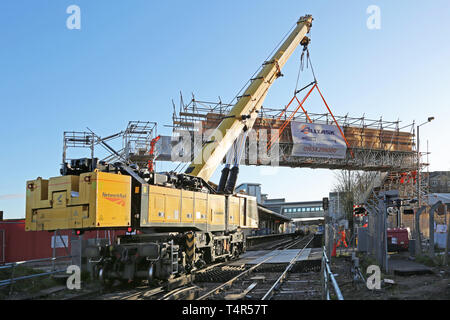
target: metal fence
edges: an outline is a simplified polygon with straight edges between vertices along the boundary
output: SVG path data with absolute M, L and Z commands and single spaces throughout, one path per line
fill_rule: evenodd
M 388 240 L 387 234 L 388 224 L 388 212 L 387 214 L 388 202 L 392 206 L 392 198 L 398 198 L 398 190 L 389 190 L 375 193 L 371 201 L 366 202 L 366 208 L 369 214 L 368 221 L 367 252 L 373 256 L 379 265 L 385 272 L 389 272 Z
M 322 300 L 331 300 L 330 289 L 332 286 L 336 296 L 338 300 L 345 300 L 342 294 L 338 284 L 331 270 L 330 263 L 326 253 L 326 249 L 324 246 L 323 250 L 322 263 L 321 273 L 322 283 Z
M 0 280 L 0 287 L 10 286 L 9 294 L 12 294 L 14 284 L 18 281 L 20 281 L 40 277 L 51 275 L 59 273 L 66 272 L 66 269 L 57 270 L 53 268 L 52 271 L 28 275 L 17 277 L 15 277 L 16 268 L 21 265 L 37 263 L 44 262 L 52 262 L 53 264 L 58 260 L 65 259 L 69 259 L 73 256 L 63 256 L 61 257 L 57 257 L 38 259 L 10 263 L 0 266 L 0 270 L 11 269 L 11 274 L 9 279 Z

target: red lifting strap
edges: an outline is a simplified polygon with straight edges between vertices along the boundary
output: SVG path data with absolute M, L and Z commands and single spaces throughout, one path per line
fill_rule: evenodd
M 310 124 L 312 122 L 307 112 L 304 108 L 303 105 L 306 100 L 310 95 L 315 88 L 316 88 L 320 95 L 328 111 L 332 117 L 342 136 L 351 154 L 352 158 L 354 158 L 354 155 L 349 143 L 346 138 L 341 128 L 335 118 L 331 110 L 316 83 L 314 85 L 306 95 L 300 103 L 296 95 L 292 98 L 288 105 L 285 108 L 277 119 L 280 120 L 282 116 L 286 113 L 289 107 L 295 99 L 299 103 L 298 107 L 293 111 L 289 117 L 282 125 L 279 130 L 279 134 L 271 139 L 267 145 L 267 151 L 270 150 L 275 141 L 279 139 L 287 126 L 291 121 L 294 116 L 298 111 L 301 108 Z
M 306 116 L 310 123 L 312 123 L 312 122 L 303 106 L 303 104 L 312 92 L 316 86 L 316 84 L 315 84 L 303 99 L 301 103 L 295 95 L 294 97 L 282 113 L 278 118 L 277 120 L 279 120 L 284 113 L 288 108 L 291 103 L 296 99 L 299 104 L 297 108 L 283 124 L 279 130 L 279 132 L 278 136 L 276 136 L 272 137 L 271 141 L 267 144 L 267 150 L 270 150 L 274 142 L 279 139 L 279 138 L 282 134 L 287 126 L 291 121 L 294 116 L 300 108 L 301 107 Z
M 342 136 L 343 137 L 352 156 L 353 159 L 354 157 L 354 155 L 346 138 L 341 128 L 335 118 L 329 107 L 320 90 L 316 84 L 316 86 L 318 91 L 323 101 L 332 117 Z

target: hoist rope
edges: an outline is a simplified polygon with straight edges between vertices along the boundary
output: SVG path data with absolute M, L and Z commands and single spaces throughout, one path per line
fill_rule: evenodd
M 332 117 L 342 136 L 351 154 L 352 158 L 354 158 L 354 155 L 349 143 L 346 138 L 343 131 L 334 116 L 326 101 L 319 88 L 317 80 L 312 63 L 308 47 L 305 47 L 301 55 L 299 71 L 297 79 L 296 87 L 293 98 L 285 108 L 278 118 L 279 121 L 283 114 L 287 113 L 287 110 L 295 99 L 298 103 L 297 108 L 292 112 L 287 120 L 285 120 L 279 130 L 279 134 L 271 139 L 267 145 L 267 151 L 269 151 L 272 147 L 275 142 L 280 139 L 282 134 L 287 126 L 292 120 L 294 116 L 298 111 L 301 108 L 309 122 L 312 123 L 312 122 L 303 106 L 304 103 L 311 93 L 316 88 L 320 95 L 329 113 Z M 300 90 L 297 90 L 301 72 L 304 68 L 304 61 L 305 51 L 306 55 L 307 69 L 310 65 L 314 81 Z M 297 99 L 297 94 L 307 88 L 314 84 L 314 85 L 301 102 Z

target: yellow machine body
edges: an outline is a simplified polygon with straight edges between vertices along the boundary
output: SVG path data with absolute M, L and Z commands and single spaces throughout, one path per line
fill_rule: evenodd
M 35 180 L 27 182 L 26 205 L 26 231 L 103 228 L 122 227 L 131 226 L 131 176 L 99 172 L 91 172 L 75 176 L 63 176 L 51 178 L 47 180 L 39 178 Z
M 39 179 L 27 182 L 26 213 L 26 231 L 77 229 L 78 230 L 104 228 L 126 228 L 132 226 L 132 217 L 139 216 L 139 223 L 133 228 L 155 228 L 173 230 L 187 229 L 205 231 L 214 231 L 235 230 L 239 228 L 258 228 L 258 216 L 256 198 L 244 195 L 228 196 L 189 191 L 175 188 L 144 184 L 136 187 L 132 190 L 132 178 L 127 175 L 99 172 L 92 172 L 74 176 L 70 175 L 47 179 Z
M 256 198 L 242 195 L 232 196 L 228 196 L 196 192 L 159 186 L 150 185 L 148 197 L 149 201 L 147 214 L 141 214 L 140 227 L 151 227 L 160 228 L 162 227 L 210 231 L 236 230 L 238 228 L 258 228 L 258 216 Z

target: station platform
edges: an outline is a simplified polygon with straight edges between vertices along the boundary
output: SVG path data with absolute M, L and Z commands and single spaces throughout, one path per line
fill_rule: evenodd
M 433 272 L 432 268 L 426 266 L 417 262 L 406 259 L 402 257 L 390 256 L 389 259 L 389 267 L 388 265 L 390 271 L 397 275 L 403 276 L 418 275 L 428 274 L 432 274 Z

